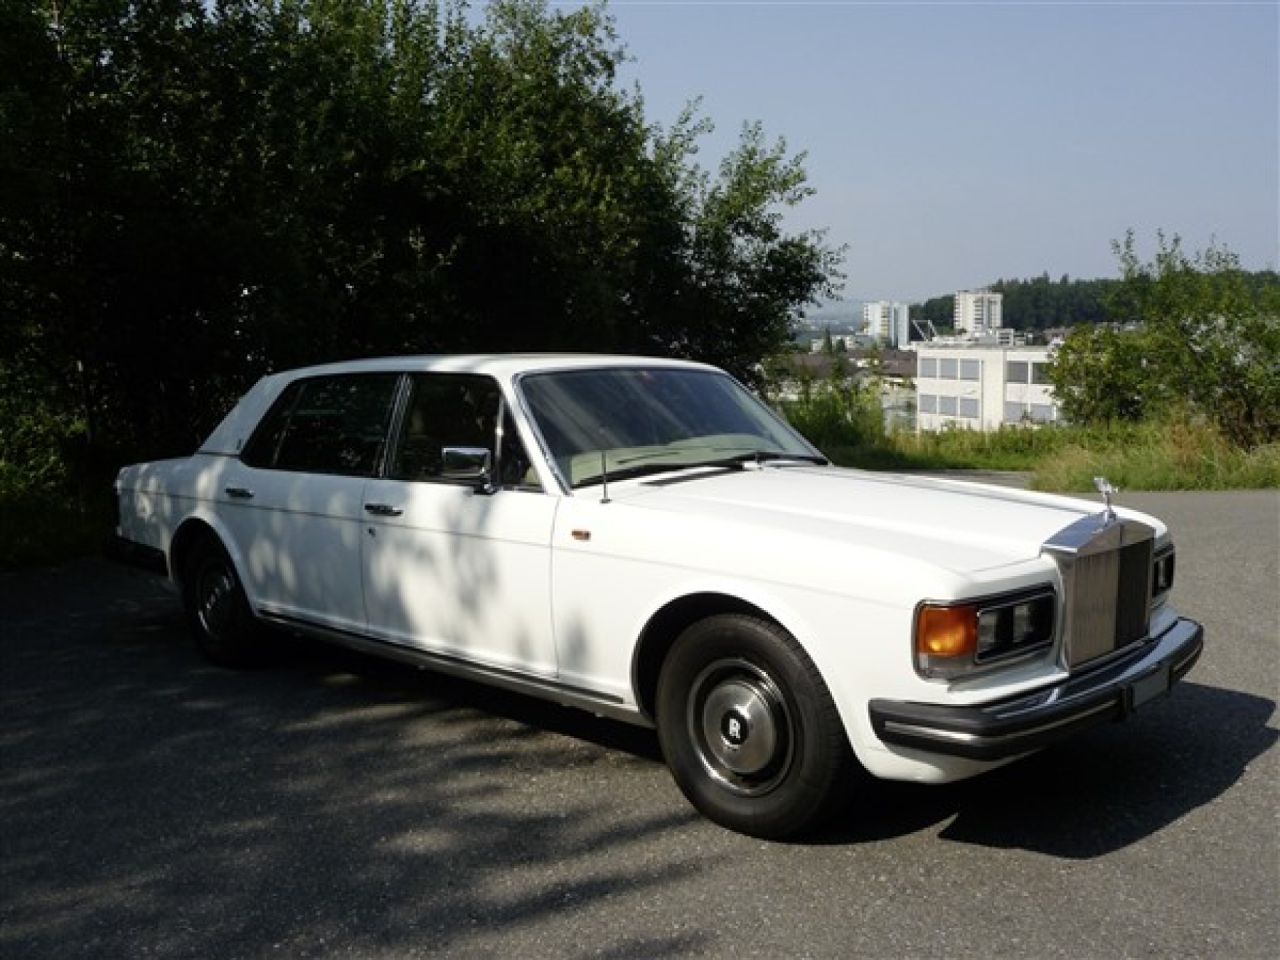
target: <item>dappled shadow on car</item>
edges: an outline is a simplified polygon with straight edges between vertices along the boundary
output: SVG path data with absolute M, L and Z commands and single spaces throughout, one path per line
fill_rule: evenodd
M 1124 724 L 1098 727 L 1037 754 L 971 780 L 938 787 L 870 782 L 858 784 L 849 816 L 837 818 L 815 841 L 828 844 L 866 842 L 936 827 L 942 839 L 995 848 L 1016 848 L 1072 860 L 1096 858 L 1133 844 L 1173 824 L 1197 808 L 1217 800 L 1240 779 L 1255 759 L 1273 747 L 1280 733 L 1267 725 L 1275 710 L 1275 702 L 1247 694 L 1185 682 L 1173 692 L 1170 703 L 1154 705 Z

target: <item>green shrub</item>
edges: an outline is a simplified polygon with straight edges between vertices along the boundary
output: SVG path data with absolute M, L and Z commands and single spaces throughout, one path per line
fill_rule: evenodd
M 835 449 L 883 448 L 887 446 L 883 417 L 877 391 L 872 387 L 857 381 L 846 381 L 838 368 L 831 377 L 822 381 L 804 380 L 800 381 L 798 398 L 782 401 L 777 405 L 788 421 L 817 446 L 829 454 Z

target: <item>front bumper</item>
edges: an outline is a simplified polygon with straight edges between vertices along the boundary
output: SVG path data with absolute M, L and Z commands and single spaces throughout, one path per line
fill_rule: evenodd
M 1168 693 L 1174 683 L 1182 679 L 1199 658 L 1203 648 L 1203 626 L 1193 621 L 1181 618 L 1157 638 L 1140 645 L 1099 668 L 1028 695 L 978 706 L 953 706 L 875 699 L 869 703 L 870 718 L 876 735 L 887 744 L 914 748 L 937 754 L 987 761 L 1003 760 L 1036 750 L 1072 733 L 1103 722 L 1122 720 L 1149 702 Z

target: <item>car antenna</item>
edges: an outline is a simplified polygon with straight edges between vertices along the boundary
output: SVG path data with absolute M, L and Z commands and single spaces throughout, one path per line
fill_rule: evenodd
M 600 454 L 601 472 L 600 472 L 602 492 L 601 503 L 610 503 L 608 491 L 607 450 L 605 443 L 603 442 L 605 438 L 605 431 L 603 423 L 597 425 L 597 430 L 601 438 Z

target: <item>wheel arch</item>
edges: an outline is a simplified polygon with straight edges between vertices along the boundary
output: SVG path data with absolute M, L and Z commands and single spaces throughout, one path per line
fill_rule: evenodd
M 176 530 L 171 541 L 169 551 L 169 561 L 170 577 L 178 587 L 180 591 L 186 588 L 185 579 L 187 572 L 187 563 L 196 547 L 201 543 L 212 542 L 219 545 L 224 549 L 229 548 L 225 538 L 212 523 L 203 517 L 193 516 L 183 521 Z
M 683 631 L 696 622 L 715 615 L 739 613 L 754 616 L 787 630 L 787 626 L 775 616 L 754 603 L 730 594 L 710 591 L 686 595 L 670 601 L 650 617 L 638 640 L 632 666 L 632 680 L 640 712 L 652 723 L 655 718 L 655 706 L 659 675 L 670 649 Z

